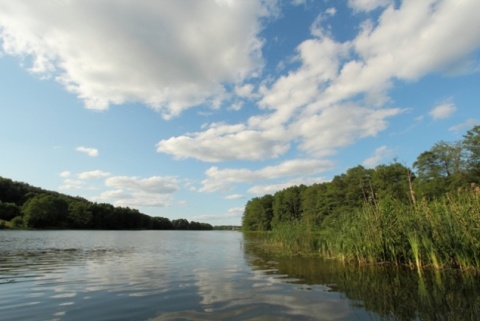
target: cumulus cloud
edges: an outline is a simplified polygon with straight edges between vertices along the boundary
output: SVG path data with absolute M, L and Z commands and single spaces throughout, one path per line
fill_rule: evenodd
M 241 199 L 245 198 L 245 195 L 239 194 L 232 194 L 227 196 L 226 195 L 225 199 L 230 200 L 234 200 Z
M 220 169 L 217 167 L 210 167 L 205 173 L 207 177 L 206 179 L 202 181 L 202 187 L 198 190 L 201 192 L 212 192 L 222 190 L 229 190 L 233 184 L 242 183 L 252 183 L 261 180 L 269 180 L 277 178 L 292 176 L 306 176 L 329 170 L 333 167 L 333 162 L 326 160 L 304 159 L 296 159 L 283 162 L 278 165 L 272 166 L 268 166 L 258 170 L 242 169 Z
M 45 77 L 52 77 L 85 102 L 86 107 L 94 109 L 107 109 L 110 105 L 131 102 L 144 103 L 161 112 L 167 118 L 178 114 L 183 110 L 223 95 L 225 83 L 240 83 L 246 78 L 258 75 L 263 65 L 261 50 L 263 41 L 257 36 L 261 29 L 261 19 L 275 11 L 275 1 L 159 1 L 75 1 L 42 3 L 25 0 L 0 2 L 0 34 L 3 52 L 13 56 L 24 57 L 30 71 Z
M 291 0 L 291 3 L 296 6 L 303 5 L 307 4 L 306 3 L 306 0 Z
M 355 106 L 357 105 L 346 105 L 326 108 L 321 112 L 307 117 L 302 117 L 291 126 L 291 129 L 304 139 L 299 144 L 299 149 L 307 151 L 318 156 L 324 156 L 333 154 L 336 149 L 347 146 L 362 138 L 374 136 L 388 127 L 387 119 L 400 114 L 405 111 L 398 108 L 384 109 L 374 109 Z
M 429 113 L 430 116 L 435 120 L 448 118 L 450 116 L 455 112 L 456 108 L 456 106 L 452 103 L 445 103 L 437 106 L 432 109 Z
M 363 161 L 362 165 L 366 167 L 371 168 L 376 166 L 383 160 L 387 157 L 391 156 L 393 152 L 393 151 L 386 146 L 382 146 L 375 149 L 373 156 L 370 157 Z
M 290 180 L 278 183 L 268 184 L 255 185 L 248 189 L 249 194 L 260 195 L 273 194 L 276 192 L 292 186 L 296 186 L 303 185 L 309 186 L 314 184 L 319 183 L 325 182 L 325 178 L 321 177 L 311 177 L 307 178 L 297 178 Z
M 222 214 L 210 214 L 198 215 L 191 218 L 194 220 L 206 221 L 213 220 L 221 220 L 225 219 L 238 218 L 242 216 L 244 211 L 244 207 L 235 207 L 237 208 L 232 208 L 228 209 L 226 213 Z
M 235 87 L 234 89 L 237 96 L 242 97 L 248 98 L 252 98 L 256 97 L 256 95 L 254 91 L 255 87 L 251 84 L 243 84 L 245 85 L 240 85 Z
M 73 179 L 66 177 L 65 176 L 62 185 L 58 188 L 61 190 L 83 190 L 88 189 L 88 188 L 83 180 Z
M 277 157 L 281 155 L 288 150 L 290 144 L 275 137 L 269 137 L 268 133 L 250 129 L 241 124 L 236 125 L 216 124 L 211 124 L 208 129 L 202 132 L 192 133 L 160 141 L 157 145 L 157 151 L 170 154 L 177 158 L 182 159 L 190 157 L 210 162 L 215 162 L 238 159 L 249 160 L 259 160 Z
M 89 171 L 83 172 L 78 174 L 78 178 L 83 180 L 88 179 L 92 179 L 103 178 L 107 177 L 111 175 L 110 173 L 99 170 L 92 170 L 94 171 Z
M 179 183 L 177 179 L 173 177 L 167 177 L 153 176 L 148 178 L 144 178 L 123 176 L 114 176 L 105 179 L 105 186 L 112 188 L 104 192 L 99 196 L 99 200 L 111 202 L 117 206 L 146 207 L 166 207 L 173 205 L 173 194 L 179 190 Z
M 337 11 L 335 7 L 331 7 L 327 9 L 326 8 L 325 13 L 329 16 L 333 16 L 335 15 Z
M 406 111 L 401 108 L 384 108 L 390 100 L 388 93 L 396 81 L 412 81 L 430 73 L 443 71 L 464 60 L 477 49 L 480 42 L 480 22 L 475 13 L 480 10 L 480 2 L 471 0 L 459 3 L 451 0 L 433 1 L 403 1 L 398 8 L 385 1 L 351 1 L 351 5 L 363 10 L 387 6 L 376 21 L 364 20 L 356 37 L 349 41 L 339 42 L 329 36 L 328 30 L 324 30 L 320 20 L 312 26 L 312 38 L 304 41 L 297 48 L 297 55 L 294 61 L 299 67 L 289 71 L 272 82 L 260 85 L 258 105 L 265 112 L 252 117 L 242 124 L 232 124 L 227 127 L 235 130 L 229 134 L 217 133 L 212 129 L 162 140 L 157 147 L 158 152 L 165 152 L 179 158 L 193 157 L 204 161 L 241 160 L 255 160 L 279 157 L 287 152 L 293 142 L 298 143 L 301 150 L 318 157 L 334 154 L 337 149 L 350 145 L 359 139 L 376 135 L 388 127 L 388 119 Z M 235 146 L 235 152 L 227 146 Z
M 449 128 L 449 131 L 458 131 L 466 129 L 468 130 L 475 126 L 479 124 L 479 121 L 476 119 L 469 118 L 464 122 L 456 125 Z
M 455 0 L 433 1 L 410 1 L 402 1 L 400 8 L 396 9 L 392 6 L 387 8 L 381 15 L 376 26 L 371 23 L 364 23 L 363 28 L 353 42 L 356 53 L 360 55 L 363 61 L 354 61 L 353 74 L 348 74 L 344 76 L 357 76 L 371 85 L 383 80 L 394 78 L 405 80 L 413 80 L 430 72 L 440 71 L 455 63 L 462 61 L 477 48 L 480 41 L 480 24 L 475 14 L 480 8 L 480 2 L 473 0 L 459 2 Z M 354 78 L 349 81 L 354 82 L 360 80 Z
M 64 171 L 59 174 L 61 176 L 59 177 L 66 178 L 67 178 L 71 176 L 71 172 L 69 171 Z
M 368 12 L 376 9 L 380 7 L 385 7 L 392 4 L 395 1 L 391 0 L 348 0 L 348 4 L 350 8 L 357 12 Z
M 105 184 L 106 186 L 118 189 L 122 189 L 145 192 L 146 193 L 165 194 L 169 194 L 174 192 L 179 189 L 178 184 L 178 180 L 173 177 L 166 177 L 154 176 L 147 178 L 142 179 L 137 177 L 119 176 L 115 176 L 106 179 Z
M 98 149 L 94 148 L 87 147 L 81 146 L 80 146 L 76 148 L 76 151 L 87 154 L 88 156 L 92 157 L 96 157 L 100 154 L 99 153 Z

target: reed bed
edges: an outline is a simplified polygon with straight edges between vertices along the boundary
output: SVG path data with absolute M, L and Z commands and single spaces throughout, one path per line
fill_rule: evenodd
M 357 211 L 327 217 L 319 227 L 308 226 L 300 221 L 285 223 L 278 226 L 266 237 L 264 246 L 268 247 L 273 251 L 288 254 L 315 255 L 363 264 L 382 264 L 407 265 L 421 272 L 425 268 L 443 269 L 448 268 L 457 268 L 463 270 L 480 270 L 480 194 L 475 191 L 461 191 L 456 193 L 448 194 L 444 198 L 432 201 L 421 201 L 414 205 L 403 204 L 393 199 L 383 199 L 373 204 L 366 204 Z

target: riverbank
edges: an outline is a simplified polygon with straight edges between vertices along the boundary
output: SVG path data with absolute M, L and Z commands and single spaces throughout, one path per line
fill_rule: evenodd
M 303 221 L 285 222 L 274 228 L 271 232 L 259 233 L 258 241 L 260 246 L 271 252 L 286 255 L 319 256 L 359 264 L 382 264 L 407 265 L 421 272 L 424 268 L 443 269 L 450 268 L 480 271 L 480 199 L 480 194 L 477 188 L 448 194 L 441 199 L 430 201 L 421 201 L 416 204 L 408 205 L 389 198 L 382 199 L 372 204 L 367 204 L 355 211 L 326 217 L 320 225 L 309 225 Z

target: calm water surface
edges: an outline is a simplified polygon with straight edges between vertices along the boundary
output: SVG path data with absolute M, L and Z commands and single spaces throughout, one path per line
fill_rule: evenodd
M 0 231 L 0 320 L 238 320 L 480 320 L 480 281 L 477 275 L 448 273 L 419 276 L 416 272 L 381 268 L 356 268 L 332 262 L 323 262 L 317 259 L 279 258 L 271 257 L 255 248 L 255 241 L 238 232 L 200 231 Z

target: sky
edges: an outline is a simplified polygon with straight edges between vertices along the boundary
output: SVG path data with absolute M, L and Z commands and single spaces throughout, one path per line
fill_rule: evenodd
M 294 185 L 326 182 L 358 164 L 368 168 L 397 161 L 411 168 L 418 155 L 440 141 L 455 142 L 480 121 L 480 0 L 193 0 L 44 0 L 0 0 L 0 176 L 96 202 L 135 208 L 148 215 L 209 223 L 213 225 L 240 224 L 246 201 Z

